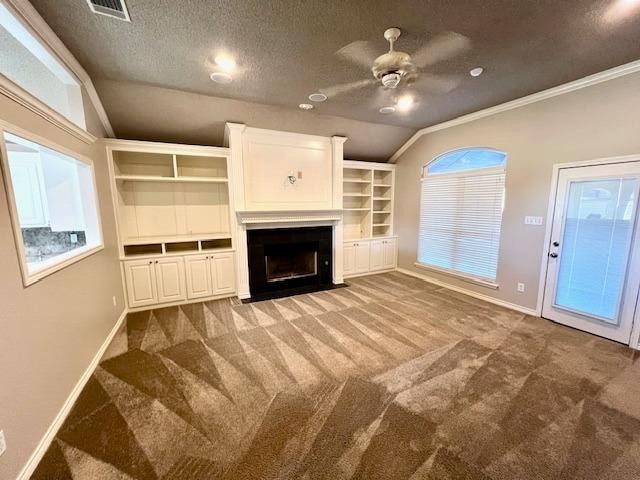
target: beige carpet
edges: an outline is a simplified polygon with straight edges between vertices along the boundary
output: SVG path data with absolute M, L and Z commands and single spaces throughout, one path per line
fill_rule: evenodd
M 352 279 L 348 288 L 244 305 L 225 300 L 130 314 L 124 333 L 116 338 L 35 472 L 34 479 L 351 479 L 640 479 L 640 363 L 633 351 L 621 345 L 470 298 L 397 273 Z

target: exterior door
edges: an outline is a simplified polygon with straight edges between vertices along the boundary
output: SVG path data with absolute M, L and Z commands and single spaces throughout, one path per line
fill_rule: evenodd
M 153 260 L 140 260 L 124 262 L 124 267 L 127 286 L 127 290 L 129 305 L 132 308 L 156 304 L 157 303 L 156 282 L 156 278 Z
M 629 344 L 640 281 L 640 244 L 638 240 L 637 211 L 640 186 L 640 162 L 627 162 L 561 169 L 559 174 L 548 259 L 548 264 L 542 316 L 560 323 L 620 342 Z
M 189 256 L 185 257 L 186 282 L 187 286 L 187 295 L 189 299 L 208 297 L 213 295 L 212 279 L 209 256 L 201 255 L 196 256 Z
M 186 299 L 184 267 L 184 262 L 182 258 L 169 258 L 163 259 L 155 260 L 157 287 L 158 302 L 163 303 L 179 301 Z

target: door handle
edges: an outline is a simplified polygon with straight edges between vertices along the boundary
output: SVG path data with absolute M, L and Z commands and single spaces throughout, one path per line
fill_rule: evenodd
M 553 258 L 557 258 L 558 256 L 558 254 L 554 252 L 555 253 L 551 253 L 550 252 L 549 257 Z

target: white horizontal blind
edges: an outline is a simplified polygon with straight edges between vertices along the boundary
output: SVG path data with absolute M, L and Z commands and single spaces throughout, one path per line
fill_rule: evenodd
M 418 259 L 420 263 L 437 268 L 449 270 L 485 280 L 495 281 L 496 277 L 504 195 L 505 173 L 503 168 L 471 172 L 429 175 L 423 178 L 422 183 Z

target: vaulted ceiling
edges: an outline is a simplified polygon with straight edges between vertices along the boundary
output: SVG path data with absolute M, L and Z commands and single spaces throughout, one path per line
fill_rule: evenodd
M 277 127 L 278 119 L 269 117 L 290 115 L 290 129 L 325 134 L 332 118 L 340 117 L 335 132 L 349 135 L 363 147 L 373 133 L 378 141 L 369 149 L 359 147 L 352 152 L 364 158 L 383 159 L 401 145 L 415 130 L 567 82 L 637 59 L 640 55 L 640 1 L 626 0 L 469 0 L 461 3 L 444 0 L 367 1 L 317 0 L 278 1 L 248 0 L 126 0 L 131 17 L 130 23 L 91 13 L 85 0 L 34 0 L 30 1 L 90 74 L 119 136 L 166 136 L 155 140 L 173 140 L 187 137 L 211 144 L 218 140 L 204 135 L 207 127 L 218 128 L 225 119 L 252 123 L 252 105 L 262 112 L 259 126 Z M 378 55 L 389 48 L 381 33 L 391 25 L 403 29 L 396 49 L 413 53 L 443 32 L 454 31 L 470 39 L 470 49 L 429 66 L 426 73 L 444 75 L 457 81 L 457 87 L 447 93 L 433 88 L 413 90 L 417 103 L 410 112 L 381 115 L 374 85 L 330 98 L 308 113 L 297 109 L 309 94 L 321 88 L 372 77 L 370 71 L 335 54 L 339 49 L 357 40 L 367 40 Z M 167 114 L 155 118 L 154 128 L 134 124 L 159 88 L 178 96 L 174 103 L 166 102 Z M 214 68 L 213 59 L 221 51 L 233 56 L 239 65 L 232 84 L 222 85 L 211 82 L 209 75 Z M 191 108 L 215 107 L 217 101 L 199 102 L 200 96 L 215 97 L 225 104 L 225 115 L 234 110 L 233 118 L 224 118 L 212 111 L 194 113 L 180 107 L 179 99 L 189 98 Z M 188 124 L 191 116 L 203 119 L 191 127 L 202 131 L 202 135 L 180 131 L 180 125 Z M 467 73 L 475 66 L 484 66 L 485 74 L 475 79 Z M 149 95 L 133 95 L 145 86 L 150 86 Z M 366 128 L 367 124 L 388 125 L 389 129 L 376 127 Z M 240 100 L 234 105 L 220 99 Z M 400 91 L 411 91 L 412 87 L 402 86 Z M 140 115 L 126 115 L 127 110 Z

